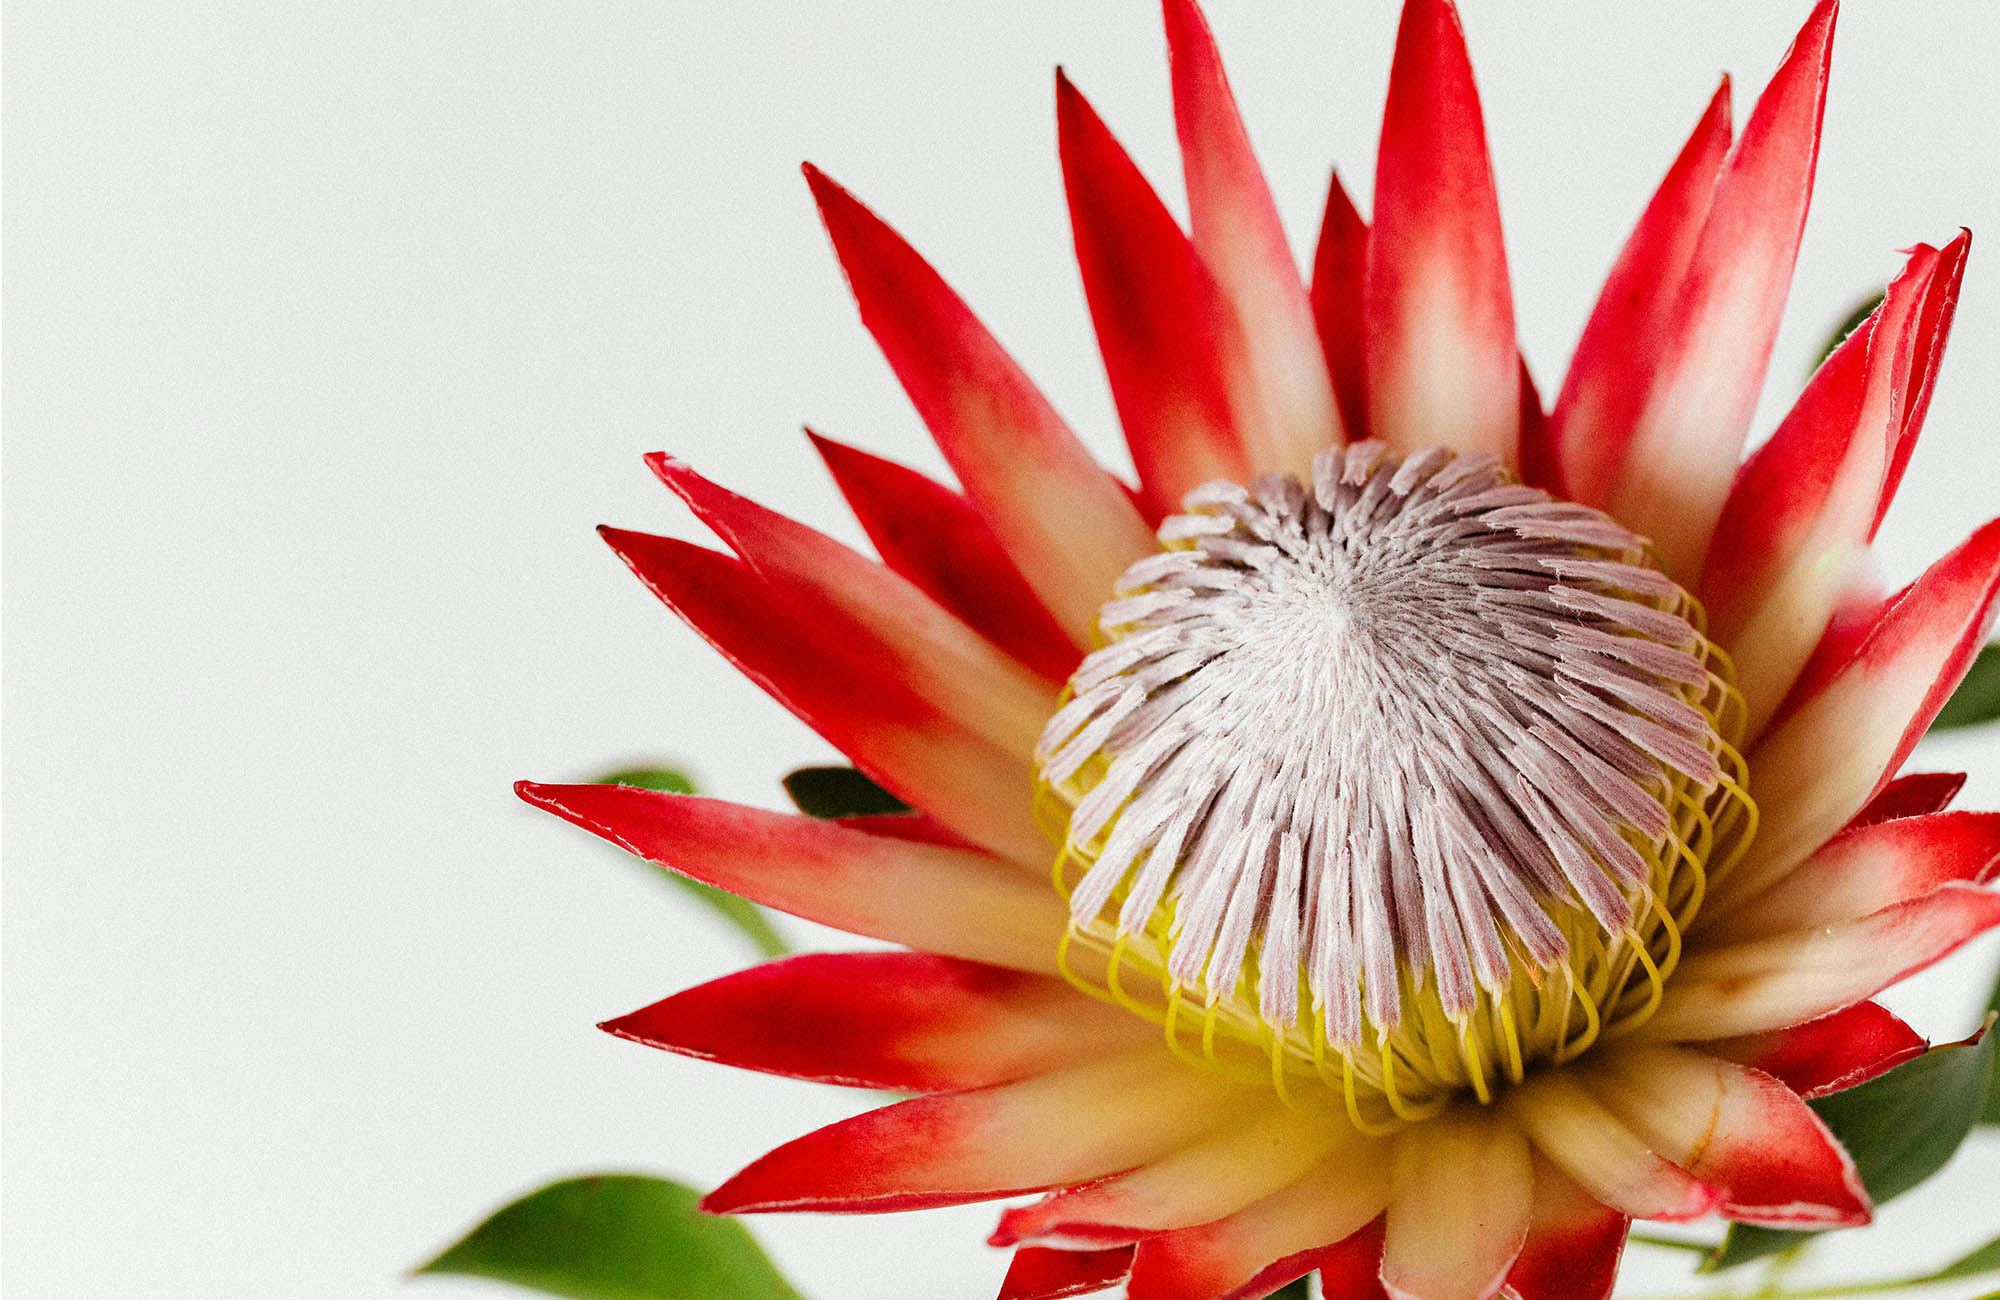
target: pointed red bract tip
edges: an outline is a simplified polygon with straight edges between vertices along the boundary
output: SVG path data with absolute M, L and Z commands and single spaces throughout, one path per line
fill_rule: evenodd
M 1552 486 L 1559 494 L 1586 504 L 1601 504 L 1608 498 L 1645 396 L 1713 196 L 1732 133 L 1731 80 L 1726 74 L 1632 230 L 1604 284 L 1573 356 L 1550 418 L 1549 449 L 1555 462 Z
M 1905 773 L 1887 784 L 1843 829 L 1852 830 L 1892 820 L 1941 812 L 1947 808 L 1968 780 L 1966 773 Z
M 1218 478 L 1247 481 L 1254 467 L 1241 436 L 1257 423 L 1245 366 L 1248 352 L 1238 319 L 1193 244 L 1093 107 L 1064 77 L 1058 83 L 1059 154 L 1079 270 L 1116 409 L 1138 472 L 1146 507 L 1157 516 L 1171 513 L 1194 486 Z
M 1314 260 L 1309 294 L 1319 338 L 1347 435 L 1354 441 L 1368 438 L 1366 414 L 1364 287 L 1369 231 L 1335 171 L 1331 174 Z
M 662 451 L 645 453 L 643 460 L 655 475 L 671 487 L 690 477 L 696 477 L 689 463 L 675 455 Z
M 702 1207 L 712 1213 L 892 1213 L 1001 1199 L 1039 1188 L 944 1186 L 958 1181 L 957 1171 L 969 1163 L 977 1170 L 978 1156 L 967 1157 L 958 1124 L 965 1094 L 940 1094 L 894 1103 L 809 1133 L 766 1153 L 704 1197 Z M 981 1181 L 976 1171 L 968 1181 Z
M 1441 441 L 1460 451 L 1486 451 L 1517 464 L 1519 425 L 1519 362 L 1501 220 L 1479 98 L 1459 16 L 1448 0 L 1409 0 L 1399 25 L 1379 143 L 1365 297 L 1369 432 L 1403 451 Z
M 643 563 L 646 559 L 672 551 L 684 550 L 706 550 L 690 543 L 600 523 L 595 530 L 599 537 L 630 565 Z M 734 560 L 711 551 L 707 553 L 721 559 Z M 645 573 L 640 573 L 641 580 L 645 581 Z
M 1182 56 L 1192 42 L 1199 42 L 1203 54 L 1212 51 L 1215 43 L 1211 28 L 1204 14 L 1194 0 L 1162 0 L 1162 18 L 1167 40 L 1170 59 Z
M 1890 448 L 1888 462 L 1883 473 L 1876 511 L 1867 538 L 1871 543 L 1896 494 L 1926 416 L 1938 367 L 1942 360 L 1955 312 L 1971 242 L 1971 230 L 1962 226 L 1958 236 L 1944 246 L 1939 254 L 1933 292 L 1925 297 L 1916 334 L 1917 355 L 1909 366 L 1911 379 L 1898 432 Z
M 1190 241 L 1235 319 L 1236 330 L 1218 332 L 1240 351 L 1230 360 L 1229 390 L 1237 418 L 1236 434 L 1255 470 L 1286 470 L 1309 480 L 1313 457 L 1326 445 L 1346 440 L 1306 292 L 1267 181 L 1255 155 L 1211 29 L 1193 0 L 1164 0 L 1174 119 L 1181 154 Z
M 1656 358 L 1607 502 L 1610 512 L 1653 541 L 1670 575 L 1697 575 L 1734 474 L 1763 382 L 1792 277 L 1814 185 L 1828 80 L 1835 5 L 1829 0 L 1815 9 L 1752 109 L 1727 159 Z
M 801 163 L 801 171 L 806 180 L 815 199 L 823 209 L 830 204 L 846 203 L 859 207 L 859 203 L 846 189 L 811 161 Z
M 974 505 L 992 528 L 1043 604 L 1079 647 L 1089 644 L 1098 606 L 1125 566 L 1157 545 L 1122 484 L 1093 460 L 1040 392 L 941 276 L 880 218 L 810 166 L 805 173 L 862 319 Z
M 1881 1004 L 1865 1000 L 1792 1027 L 1703 1044 L 1703 1049 L 1766 1073 L 1808 1100 L 1853 1087 L 1925 1052 L 1930 1043 Z
M 1077 1251 L 1026 1247 L 1015 1253 L 996 1300 L 1059 1300 L 1105 1289 L 1123 1280 L 1130 1273 L 1133 1251 L 1129 1246 L 1109 1251 Z
M 645 464 L 704 524 L 751 565 L 764 573 L 760 560 L 769 558 L 766 553 L 774 544 L 772 534 L 787 538 L 803 537 L 812 531 L 790 519 L 720 486 L 697 472 L 688 462 L 663 451 L 646 454 Z

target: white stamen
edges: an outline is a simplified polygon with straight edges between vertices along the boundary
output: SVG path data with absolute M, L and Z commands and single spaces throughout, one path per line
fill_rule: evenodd
M 1399 1024 L 1403 994 L 1434 980 L 1443 1011 L 1456 1017 L 1505 987 L 1521 960 L 1543 969 L 1564 960 L 1568 944 L 1550 909 L 1579 907 L 1610 933 L 1628 924 L 1670 820 L 1663 802 L 1677 780 L 1705 788 L 1718 780 L 1721 743 L 1699 702 L 1711 679 L 1683 593 L 1648 563 L 1643 542 L 1601 513 L 1518 484 L 1494 458 L 1429 447 L 1399 460 L 1367 442 L 1317 458 L 1310 493 L 1286 474 L 1199 486 L 1158 530 L 1167 550 L 1130 566 L 1099 621 L 1109 643 L 1084 660 L 1037 750 L 1043 779 L 1071 808 L 1066 849 L 1089 865 L 1070 896 L 1075 922 L 1132 934 L 1172 907 L 1165 964 L 1171 977 L 1215 1000 L 1233 997 L 1254 964 L 1257 1013 L 1273 1027 L 1298 1024 L 1303 990 L 1339 1045 Z

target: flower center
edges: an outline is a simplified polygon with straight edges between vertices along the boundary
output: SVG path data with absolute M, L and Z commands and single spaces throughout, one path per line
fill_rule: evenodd
M 1643 541 L 1600 512 L 1519 484 L 1495 458 L 1430 448 L 1398 460 L 1376 442 L 1321 453 L 1310 492 L 1288 474 L 1200 486 L 1158 530 L 1165 550 L 1130 566 L 1098 620 L 1105 643 L 1079 665 L 1037 751 L 1043 819 L 1062 846 L 1055 873 L 1073 916 L 1063 958 L 1074 980 L 1164 1024 L 1175 1049 L 1216 1068 L 1266 1071 L 1281 1093 L 1323 1106 L 1329 1089 L 1358 1124 L 1420 1119 L 1468 1088 L 1482 1100 L 1539 1062 L 1567 1059 L 1651 1014 L 1709 878 L 1740 856 L 1755 822 L 1734 742 L 1744 714 L 1723 655 L 1702 637 L 1700 607 L 1655 566 Z

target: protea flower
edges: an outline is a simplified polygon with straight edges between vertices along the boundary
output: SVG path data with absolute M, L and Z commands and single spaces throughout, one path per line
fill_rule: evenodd
M 1056 1297 L 1124 1284 L 1143 1300 L 1258 1295 L 1317 1268 L 1331 1296 L 1587 1298 L 1608 1293 L 1631 1219 L 1858 1225 L 1871 1207 L 1848 1156 L 1802 1100 L 1879 1074 L 1923 1045 L 1871 996 L 2000 921 L 2000 897 L 1977 887 L 2000 853 L 1995 816 L 1944 812 L 1952 781 L 1895 773 L 1990 627 L 2000 569 L 1998 521 L 1890 597 L 1869 587 L 1864 559 L 1921 426 L 1959 288 L 1968 236 L 1912 249 L 1877 312 L 1828 359 L 1770 441 L 1738 464 L 1791 274 L 1813 177 L 1836 4 L 1818 5 L 1734 142 L 1725 81 L 1625 244 L 1549 413 L 1520 362 L 1481 112 L 1450 0 L 1409 0 L 1400 23 L 1369 223 L 1335 183 L 1305 287 L 1194 0 L 1164 3 L 1191 227 L 1184 233 L 1077 90 L 1058 76 L 1059 138 L 1079 264 L 1138 485 L 1100 468 L 939 275 L 845 190 L 806 170 L 863 316 L 964 489 L 814 436 L 882 563 L 715 486 L 664 454 L 651 467 L 736 553 L 606 529 L 629 567 L 722 653 L 917 812 L 828 822 L 632 788 L 523 785 L 523 796 L 648 859 L 757 901 L 905 949 L 791 957 L 698 987 L 607 1025 L 626 1038 L 755 1070 L 922 1094 L 807 1135 L 759 1159 L 707 1198 L 712 1211 L 885 1211 L 1042 1194 L 1001 1213 L 993 1243 L 1016 1248 L 1004 1297 Z

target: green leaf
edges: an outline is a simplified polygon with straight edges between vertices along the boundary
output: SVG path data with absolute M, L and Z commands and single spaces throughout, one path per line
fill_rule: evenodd
M 1271 1293 L 1267 1300 L 1309 1300 L 1311 1292 L 1309 1282 L 1311 1274 L 1306 1274 L 1276 1291 Z
M 1852 1156 L 1875 1204 L 1880 1205 L 1920 1184 L 1942 1167 L 1962 1142 L 1982 1100 L 2000 1039 L 1983 1029 L 1971 1039 L 1934 1048 L 1922 1056 L 1867 1083 L 1810 1103 Z
M 1934 732 L 1990 723 L 2000 718 L 2000 643 L 1986 645 L 1979 652 L 1965 678 L 1934 719 L 1929 730 Z
M 449 1274 L 489 1278 L 576 1300 L 801 1300 L 737 1219 L 708 1216 L 698 1211 L 699 1193 L 679 1184 L 645 1176 L 604 1174 L 555 1182 L 497 1211 L 460 1241 L 414 1271 L 418 1274 Z
M 1844 320 L 1826 340 L 1814 364 L 1815 368 L 1824 364 L 1847 338 L 1864 323 L 1867 319 L 1884 301 L 1884 295 L 1878 291 L 1856 303 Z
M 1852 1156 L 1863 1183 L 1878 1206 L 1922 1183 L 1946 1163 L 1979 1118 L 1995 1073 L 1996 1049 L 2000 1037 L 1983 1029 L 1967 1041 L 1941 1046 L 1864 1084 L 1809 1103 Z M 1802 1245 L 1817 1233 L 1734 1224 L 1702 1272 L 1726 1268 Z
M 1719 1242 L 1680 1238 L 1637 1231 L 1630 1231 L 1627 1236 L 1628 1243 L 1693 1253 L 1707 1257 L 1720 1249 Z
M 827 819 L 860 815 L 909 812 L 911 807 L 852 767 L 826 766 L 800 768 L 782 778 L 787 794 L 801 812 L 813 817 Z
M 751 943 L 761 956 L 768 958 L 783 956 L 790 951 L 790 946 L 777 931 L 759 906 L 728 892 L 671 872 L 660 872 L 667 879 L 729 922 Z
M 733 925 L 765 958 L 782 956 L 791 949 L 758 906 L 735 895 L 673 872 L 655 871 L 655 875 L 664 878 Z M 679 794 L 694 794 L 695 786 L 685 774 L 668 768 L 632 768 L 619 770 L 594 778 L 592 783 L 630 786 Z
M 593 783 L 630 786 L 678 794 L 695 794 L 697 789 L 689 776 L 677 770 L 662 768 L 634 768 L 618 770 L 593 779 Z
M 2000 1236 L 1996 1238 L 1941 1269 L 1924 1277 L 1924 1282 L 1951 1280 L 2000 1270 Z
M 1777 1284 L 1768 1273 L 1762 1285 L 1747 1293 L 1712 1293 L 1708 1300 L 1831 1300 L 1835 1298 L 1896 1292 L 2000 1271 L 2000 1238 L 1996 1238 L 1940 1268 L 1915 1276 L 1853 1280 L 1802 1289 L 1787 1289 Z M 2000 1300 L 2000 1290 L 1982 1295 L 1978 1300 Z

